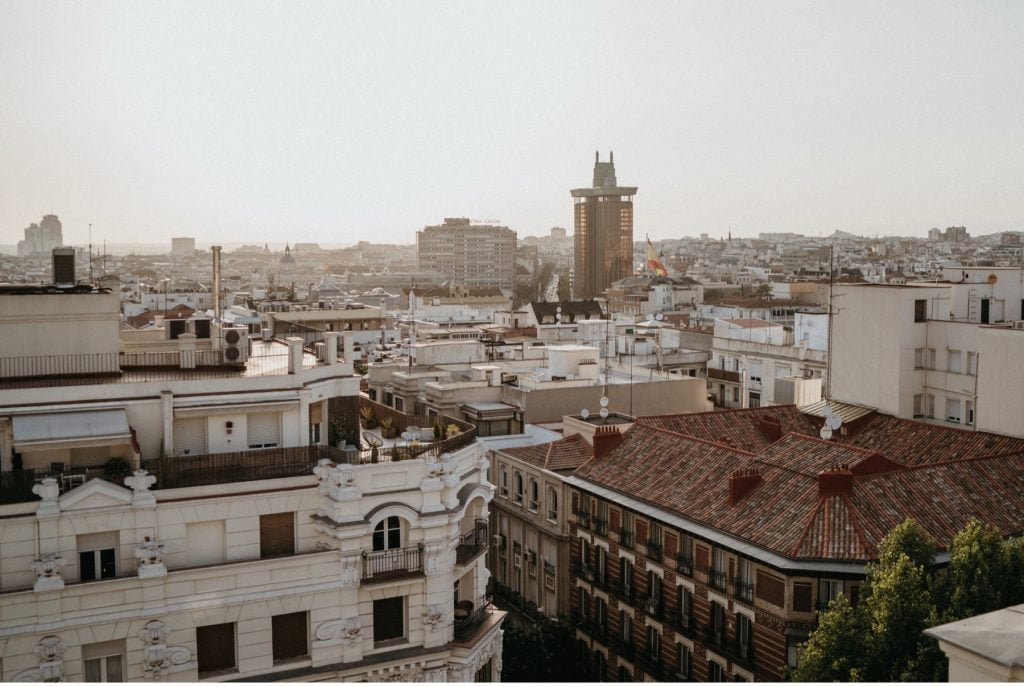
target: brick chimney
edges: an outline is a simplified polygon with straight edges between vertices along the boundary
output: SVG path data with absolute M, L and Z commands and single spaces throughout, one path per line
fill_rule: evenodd
M 732 473 L 729 479 L 729 505 L 734 506 L 744 499 L 747 495 L 763 482 L 763 477 L 759 471 L 755 468 L 747 468 L 738 470 Z
M 623 435 L 616 427 L 608 426 L 597 426 L 593 438 L 593 455 L 596 460 L 604 457 L 619 445 L 623 439 Z
M 782 438 L 783 433 L 781 423 L 774 417 L 761 418 L 757 421 L 758 427 L 765 439 L 770 442 L 773 443 Z
M 853 491 L 854 474 L 848 464 L 840 464 L 818 474 L 819 497 L 849 494 L 852 495 Z

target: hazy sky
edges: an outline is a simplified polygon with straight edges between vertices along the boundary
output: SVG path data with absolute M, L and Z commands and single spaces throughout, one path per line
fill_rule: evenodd
M 701 233 L 755 235 L 758 231 L 924 233 L 929 227 L 965 224 L 975 234 L 1024 227 L 1024 2 L 773 2 L 411 2 L 52 2 L 0 1 L 0 243 L 14 243 L 26 225 L 52 210 L 62 218 L 67 242 L 84 242 L 88 223 L 94 224 L 94 240 L 156 242 L 174 235 L 194 235 L 201 241 L 413 241 L 415 230 L 450 215 L 498 219 L 525 236 L 572 224 L 571 187 L 590 185 L 595 149 L 615 151 L 619 183 L 639 186 L 635 209 L 636 235 L 662 238 Z

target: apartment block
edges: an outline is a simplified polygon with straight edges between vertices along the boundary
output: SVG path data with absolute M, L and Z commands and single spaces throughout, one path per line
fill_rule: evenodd
M 417 266 L 419 270 L 439 272 L 449 282 L 467 287 L 495 287 L 509 294 L 514 288 L 516 241 L 516 233 L 507 227 L 490 224 L 473 224 L 469 218 L 446 218 L 442 225 L 428 226 L 417 232 Z

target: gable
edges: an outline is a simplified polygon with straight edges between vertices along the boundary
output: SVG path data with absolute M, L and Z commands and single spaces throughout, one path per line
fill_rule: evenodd
M 100 508 L 121 507 L 131 505 L 132 490 L 121 487 L 99 478 L 94 478 L 88 482 L 67 492 L 59 497 L 61 511 L 83 510 Z

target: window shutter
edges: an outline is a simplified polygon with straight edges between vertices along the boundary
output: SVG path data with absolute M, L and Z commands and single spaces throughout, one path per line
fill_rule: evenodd
M 307 626 L 307 612 L 302 612 L 272 616 L 272 641 L 273 661 L 279 661 L 308 655 Z
M 292 512 L 260 515 L 260 557 L 265 558 L 275 556 L 295 554 L 295 533 L 294 528 L 295 514 Z
M 248 441 L 249 446 L 257 445 L 261 446 L 272 445 L 280 445 L 279 414 L 275 413 L 255 413 L 247 415 Z
M 196 627 L 196 641 L 198 658 L 198 671 L 200 675 L 211 672 L 232 669 L 236 667 L 235 654 L 235 623 L 225 623 L 224 624 Z
M 793 611 L 798 612 L 812 612 L 812 592 L 810 583 L 793 583 Z
M 322 420 L 322 403 L 318 402 L 309 405 L 309 420 L 310 424 L 319 424 Z
M 201 455 L 207 453 L 207 429 L 206 418 L 175 419 L 173 429 L 174 451 L 175 455 L 183 455 L 187 451 L 189 455 Z

